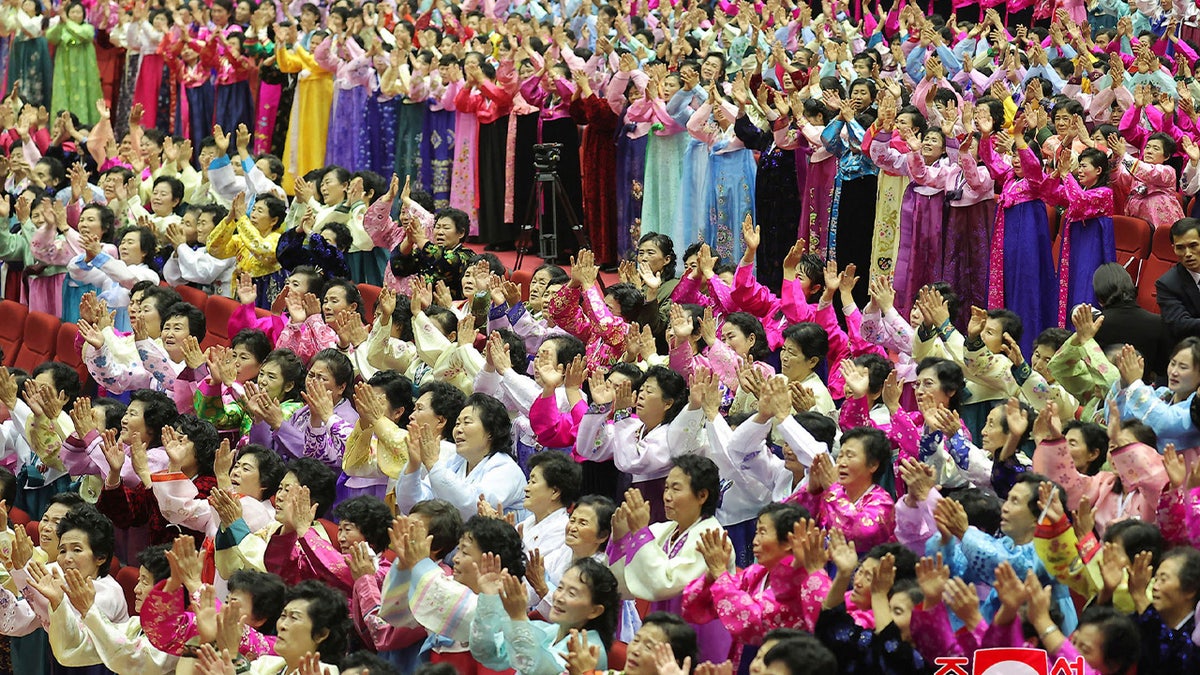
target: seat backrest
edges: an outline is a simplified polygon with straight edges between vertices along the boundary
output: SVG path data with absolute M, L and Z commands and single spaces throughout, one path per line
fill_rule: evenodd
M 135 563 L 118 569 L 112 574 L 113 578 L 117 581 L 125 595 L 127 606 L 131 611 L 135 606 L 135 588 L 138 582 L 140 569 Z
M 512 282 L 520 286 L 522 290 L 522 297 L 528 301 L 533 272 L 523 269 L 513 270 L 511 277 Z
M 373 323 L 377 301 L 382 290 L 381 287 L 363 283 L 359 283 L 357 288 L 362 298 L 363 306 L 363 313 L 366 318 L 365 320 L 368 326 Z
M 61 322 L 59 318 L 42 312 L 34 311 L 27 314 L 22 342 L 14 366 L 30 372 L 41 363 L 53 360 L 57 345 L 57 338 Z
M 614 640 L 607 654 L 608 668 L 619 672 L 624 670 L 626 662 L 627 648 L 627 644 L 623 642 Z
M 1145 259 L 1150 255 L 1153 231 L 1153 227 L 1146 220 L 1125 216 L 1114 216 L 1113 221 L 1117 262 L 1126 268 L 1134 282 L 1138 282 Z
M 1153 229 L 1150 256 L 1173 263 L 1178 262 L 1178 258 L 1174 251 L 1172 240 L 1170 234 L 1170 227 L 1158 227 Z
M 1163 260 L 1152 254 L 1145 262 L 1142 271 L 1141 277 L 1138 284 L 1138 305 L 1150 312 L 1157 314 L 1161 312 L 1157 302 L 1155 282 L 1176 263 Z
M 212 296 L 208 299 L 205 310 L 208 337 L 205 341 L 205 347 L 215 344 L 228 345 L 232 336 L 228 335 L 228 323 L 230 318 L 239 305 L 238 301 L 220 296 Z
M 59 329 L 56 341 L 54 359 L 66 364 L 75 369 L 79 375 L 81 383 L 85 383 L 84 391 L 88 390 L 86 384 L 90 375 L 82 359 L 80 348 L 76 346 L 76 339 L 78 335 L 78 326 L 73 323 L 62 323 Z
M 207 302 L 210 296 L 202 290 L 186 285 L 181 285 L 174 288 L 179 294 L 183 300 L 203 311 L 205 310 Z
M 0 304 L 0 347 L 3 351 L 4 366 L 10 366 L 14 364 L 19 351 L 23 335 L 28 309 L 25 305 L 9 300 L 2 300 Z

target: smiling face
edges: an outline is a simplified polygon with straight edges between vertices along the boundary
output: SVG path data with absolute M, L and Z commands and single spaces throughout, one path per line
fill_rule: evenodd
M 945 148 L 945 143 L 944 138 L 940 132 L 936 130 L 931 130 L 926 132 L 922 140 L 921 149 L 922 157 L 926 163 L 931 163 L 937 160 L 944 154 Z
M 722 339 L 728 347 L 734 351 L 738 356 L 746 357 L 755 345 L 755 335 L 746 335 L 741 328 L 731 323 L 727 322 L 722 326 Z
M 190 335 L 190 328 L 188 319 L 183 316 L 177 315 L 172 317 L 163 323 L 160 335 L 163 345 L 169 354 L 182 354 L 182 350 L 185 339 Z
M 453 578 L 460 583 L 470 588 L 475 588 L 477 584 L 477 573 L 478 565 L 482 559 L 483 552 L 470 533 L 465 533 L 460 537 L 458 549 L 452 560 L 453 572 Z
M 97 578 L 101 565 L 108 564 L 108 560 L 104 558 L 97 559 L 92 550 L 88 535 L 84 530 L 70 530 L 62 534 L 59 540 L 57 560 L 59 566 L 64 570 L 73 569 L 77 570 L 87 578 Z
M 249 217 L 250 221 L 260 233 L 265 233 L 270 231 L 277 224 L 275 219 L 271 217 L 270 212 L 265 203 L 261 201 L 256 201 L 251 210 Z
M 57 527 L 60 520 L 70 512 L 70 508 L 62 504 L 50 504 L 43 514 L 38 526 L 39 540 L 39 545 L 42 550 L 57 557 L 59 541 L 57 534 Z
M 565 628 L 582 628 L 590 621 L 602 615 L 605 609 L 603 605 L 593 604 L 592 592 L 582 578 L 579 568 L 573 567 L 566 572 L 552 595 L 549 621 Z
M 593 507 L 589 505 L 579 505 L 571 512 L 566 529 L 565 542 L 579 558 L 596 553 L 605 542 L 600 533 L 600 524 Z
M 541 466 L 537 466 L 531 470 L 524 493 L 524 507 L 539 518 L 544 516 L 562 507 L 561 500 L 561 494 L 558 489 L 551 488 L 545 480 Z
M 1152 590 L 1152 601 L 1155 608 L 1162 616 L 1175 616 L 1189 613 L 1196 604 L 1196 593 L 1185 590 L 1181 584 L 1180 574 L 1184 559 L 1181 555 L 1164 560 L 1155 571 Z
M 154 214 L 161 217 L 171 214 L 175 207 L 178 206 L 179 201 L 175 198 L 170 186 L 165 181 L 154 185 L 151 191 L 150 204 Z
M 141 401 L 133 401 L 128 406 L 121 422 L 121 435 L 124 439 L 128 440 L 131 434 L 139 434 L 143 440 L 149 440 L 149 436 L 144 417 L 144 413 L 145 403 Z
M 288 385 L 283 376 L 282 370 L 277 362 L 271 361 L 267 361 L 260 367 L 258 376 L 256 382 L 258 386 L 271 396 L 279 400 L 283 400 L 285 396 L 284 388 Z
M 667 637 L 664 631 L 656 625 L 647 623 L 642 625 L 627 648 L 625 675 L 657 675 L 658 671 L 655 662 L 654 651 L 657 645 L 667 642 Z

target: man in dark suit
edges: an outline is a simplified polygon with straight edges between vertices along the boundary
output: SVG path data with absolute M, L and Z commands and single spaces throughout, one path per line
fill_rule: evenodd
M 1172 224 L 1170 232 L 1174 250 L 1180 262 L 1162 275 L 1156 282 L 1157 300 L 1163 320 L 1175 341 L 1191 336 L 1200 337 L 1200 219 L 1184 218 Z

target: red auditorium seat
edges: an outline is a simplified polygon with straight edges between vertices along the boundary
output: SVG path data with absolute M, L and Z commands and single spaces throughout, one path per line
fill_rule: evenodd
M 203 311 L 204 311 L 209 298 L 208 294 L 201 290 L 190 286 L 182 285 L 174 288 L 180 295 L 183 300 Z
M 15 361 L 13 365 L 29 372 L 40 364 L 54 359 L 61 322 L 59 318 L 45 313 L 35 311 L 28 313 L 25 323 L 23 338 Z
M 1116 244 L 1117 262 L 1125 267 L 1136 285 L 1145 259 L 1151 254 L 1151 242 L 1154 229 L 1148 222 L 1143 219 L 1125 216 L 1114 216 L 1113 221 Z
M 215 344 L 228 345 L 232 336 L 228 335 L 228 322 L 234 311 L 239 307 L 239 303 L 232 299 L 219 296 L 213 296 L 208 299 L 205 310 L 207 329 L 207 336 L 201 346 L 205 349 Z
M 79 375 L 81 383 L 85 383 L 84 391 L 88 391 L 87 383 L 89 374 L 81 356 L 80 350 L 76 345 L 76 338 L 79 332 L 75 323 L 63 323 L 58 332 L 55 350 L 55 360 L 66 364 L 75 369 Z
M 627 643 L 614 640 L 607 654 L 608 668 L 612 670 L 621 671 L 625 669 L 627 650 Z
M 15 526 L 24 526 L 31 521 L 30 515 L 23 510 L 13 506 L 7 515 L 11 524 Z
M 28 310 L 26 306 L 10 300 L 0 301 L 0 347 L 3 351 L 3 365 L 12 366 L 15 362 L 21 343 Z
M 1156 298 L 1155 283 L 1159 277 L 1174 265 L 1178 260 L 1171 243 L 1169 228 L 1165 227 L 1154 228 L 1152 235 L 1150 253 L 1143 265 L 1138 285 L 1138 304 L 1143 308 L 1154 313 L 1160 313 Z
M 528 270 L 521 269 L 512 271 L 511 281 L 521 287 L 523 299 L 528 300 L 533 273 Z
M 121 587 L 124 593 L 128 608 L 131 612 L 135 606 L 135 596 L 134 591 L 139 579 L 139 566 L 132 564 L 115 570 L 113 577 Z
M 356 286 L 363 300 L 364 317 L 366 317 L 366 322 L 369 326 L 374 320 L 376 304 L 383 288 L 369 284 L 361 283 Z

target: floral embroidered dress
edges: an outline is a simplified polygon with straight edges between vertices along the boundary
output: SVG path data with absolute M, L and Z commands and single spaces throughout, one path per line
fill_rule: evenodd
M 1176 221 L 1183 218 L 1185 214 L 1177 196 L 1176 173 L 1174 168 L 1165 164 L 1149 164 L 1128 156 L 1118 163 L 1112 175 L 1113 191 L 1127 192 L 1129 197 L 1126 203 L 1125 215 L 1145 219 L 1154 227 L 1169 227 Z
M 165 590 L 166 579 L 154 587 L 145 599 L 141 614 L 143 629 L 151 644 L 160 651 L 178 656 L 192 653 L 200 641 L 195 614 L 187 610 L 187 596 L 184 588 L 171 593 Z M 253 629 L 244 629 L 238 653 L 250 659 L 274 653 L 275 637 L 265 636 Z
M 214 227 L 207 241 L 207 252 L 219 259 L 236 258 L 236 274 L 246 272 L 252 276 L 258 291 L 256 305 L 265 309 L 269 308 L 282 289 L 286 278 L 276 257 L 281 233 L 278 229 L 262 234 L 244 214 L 231 214 Z
M 895 541 L 895 501 L 887 491 L 878 485 L 873 485 L 861 496 L 853 502 L 849 499 L 843 486 L 839 483 L 835 483 L 818 495 L 809 492 L 807 487 L 794 493 L 784 501 L 806 507 L 820 526 L 827 529 L 838 529 L 845 533 L 847 541 L 853 541 L 860 557 L 876 545 Z
M 578 286 L 564 285 L 547 303 L 546 312 L 556 325 L 585 343 L 587 364 L 590 370 L 609 367 L 624 355 L 627 329 L 627 323 L 621 316 L 614 316 L 605 302 L 598 286 L 594 285 L 583 291 Z
M 470 629 L 471 654 L 480 663 L 492 670 L 515 668 L 520 675 L 558 675 L 568 669 L 564 658 L 570 633 L 558 640 L 560 628 L 557 624 L 540 621 L 514 621 L 508 616 L 500 596 L 495 594 L 480 594 Z M 607 655 L 598 632 L 589 629 L 586 633 L 588 645 L 600 645 L 597 668 L 603 670 L 607 665 Z
M 349 399 L 341 399 L 334 407 L 332 416 L 318 427 L 313 427 L 311 411 L 307 406 L 303 406 L 281 424 L 279 429 L 272 431 L 265 423 L 252 425 L 249 442 L 265 445 L 273 449 L 286 460 L 303 457 L 316 458 L 335 470 L 339 470 L 345 450 L 345 443 L 359 416 Z
M 797 628 L 811 632 L 815 626 L 822 604 L 832 582 L 823 570 L 812 574 L 803 568 L 797 569 L 792 566 L 792 560 L 789 556 L 770 569 L 755 563 L 744 569 L 725 573 L 713 582 L 707 573 L 689 583 L 685 590 L 682 609 L 684 619 L 690 623 L 703 624 L 718 618 L 733 637 L 735 648 L 730 660 L 739 664 L 743 649 L 750 645 L 761 645 L 766 633 L 776 628 Z
M 86 22 L 80 23 L 65 19 L 53 25 L 46 32 L 46 40 L 56 46 L 54 57 L 55 69 L 50 111 L 69 111 L 78 118 L 78 124 L 93 126 L 100 120 L 95 103 L 102 97 L 101 84 L 95 49 L 95 28 Z
M 1058 297 L 1058 325 L 1064 325 L 1071 308 L 1083 303 L 1092 304 L 1096 302 L 1092 281 L 1095 270 L 1104 263 L 1116 261 L 1116 248 L 1112 217 L 1114 213 L 1113 190 L 1106 185 L 1084 190 L 1073 174 L 1068 173 L 1055 185 L 1044 185 L 1046 203 L 1066 207 L 1061 221 L 1066 223 L 1065 236 L 1061 237 L 1058 270 L 1060 285 Z

